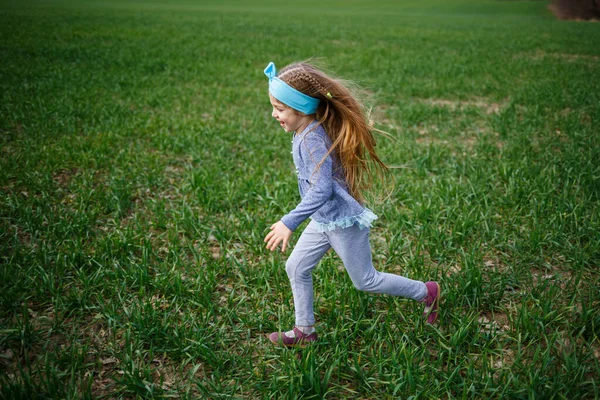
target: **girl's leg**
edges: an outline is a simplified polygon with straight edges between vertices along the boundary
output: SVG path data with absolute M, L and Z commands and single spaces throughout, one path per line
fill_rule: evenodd
M 317 230 L 315 224 L 311 221 L 300 237 L 286 263 L 286 271 L 290 280 L 293 294 L 295 313 L 295 322 L 297 326 L 311 326 L 315 323 L 313 307 L 313 303 L 314 295 L 313 290 L 312 271 L 324 255 L 331 247 L 325 235 Z
M 428 290 L 424 282 L 413 280 L 397 275 L 379 272 L 373 267 L 371 250 L 369 240 L 369 229 L 367 228 L 361 230 L 357 224 L 347 228 L 333 231 L 326 233 L 334 250 L 340 257 L 353 283 L 357 289 L 368 292 L 385 294 L 410 298 L 419 301 L 424 300 L 428 294 Z

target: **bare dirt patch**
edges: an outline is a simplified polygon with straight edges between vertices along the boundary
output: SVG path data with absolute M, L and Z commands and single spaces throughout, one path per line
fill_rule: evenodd
M 491 132 L 484 127 L 482 128 L 478 127 L 465 130 L 455 136 L 437 137 L 440 133 L 437 127 L 429 127 L 420 125 L 416 128 L 419 136 L 415 140 L 416 144 L 427 145 L 437 145 L 451 148 L 453 155 L 460 154 L 465 157 L 469 151 L 473 150 L 477 143 L 483 139 L 492 141 L 497 149 L 502 149 L 505 144 L 501 141 L 497 132 Z
M 509 267 L 501 262 L 499 258 L 497 256 L 493 255 L 487 255 L 483 257 L 484 266 L 487 268 L 494 269 L 500 272 L 505 273 L 509 271 Z
M 506 100 L 500 103 L 496 102 L 492 102 L 483 98 L 476 98 L 472 100 L 462 100 L 440 99 L 415 99 L 417 101 L 434 106 L 448 108 L 453 111 L 458 110 L 463 110 L 469 108 L 476 108 L 480 109 L 489 115 L 494 114 L 498 114 L 503 109 L 507 102 Z
M 515 358 L 515 354 L 512 349 L 508 348 L 503 351 L 499 356 L 492 360 L 492 364 L 493 368 L 498 370 L 505 369 L 510 369 L 514 363 Z
M 591 63 L 596 63 L 600 61 L 600 57 L 593 55 L 576 54 L 564 53 L 556 53 L 546 52 L 539 49 L 534 52 L 523 53 L 519 53 L 514 56 L 514 58 L 526 58 L 532 60 L 541 60 L 545 58 L 550 58 L 562 61 L 569 62 L 579 62 L 581 61 Z
M 66 169 L 60 170 L 54 173 L 53 172 L 52 178 L 55 183 L 60 187 L 62 188 L 67 187 L 70 183 L 74 175 L 76 175 L 78 171 L 75 167 L 70 169 Z
M 462 267 L 460 263 L 456 262 L 449 265 L 446 270 L 446 276 L 450 276 L 456 274 L 460 274 L 462 271 Z
M 574 276 L 572 272 L 566 267 L 564 257 L 560 256 L 556 259 L 546 259 L 547 267 L 543 269 L 535 268 L 531 268 L 531 273 L 533 284 L 537 286 L 545 281 L 552 281 L 562 289 L 565 289 Z
M 480 325 L 482 330 L 489 333 L 501 333 L 505 332 L 510 331 L 510 324 L 508 316 L 504 313 L 500 312 L 495 312 L 491 314 L 486 313 L 477 319 Z
M 354 47 L 358 45 L 358 42 L 354 41 L 346 41 L 335 39 L 333 40 L 331 40 L 330 43 L 336 46 L 343 46 L 350 47 L 350 46 Z

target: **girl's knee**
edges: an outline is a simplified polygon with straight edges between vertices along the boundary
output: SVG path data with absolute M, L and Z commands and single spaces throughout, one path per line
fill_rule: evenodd
M 294 275 L 297 267 L 297 263 L 296 263 L 291 259 L 293 258 L 289 258 L 286 262 L 285 266 L 286 272 L 289 278 L 291 279 Z
M 301 280 L 308 279 L 312 273 L 314 265 L 305 262 L 305 260 L 290 257 L 286 262 L 285 267 L 287 275 L 290 280 L 294 280 L 301 279 Z
M 296 278 L 304 273 L 305 273 L 304 269 L 302 265 L 297 258 L 291 257 L 286 261 L 285 267 L 286 271 L 286 272 L 289 278 L 291 279 Z

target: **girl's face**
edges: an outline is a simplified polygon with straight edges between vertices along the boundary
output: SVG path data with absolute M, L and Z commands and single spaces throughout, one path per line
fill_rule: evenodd
M 302 132 L 310 123 L 314 119 L 311 116 L 300 113 L 278 101 L 270 93 L 269 95 L 271 104 L 273 108 L 272 115 L 280 124 L 286 132 Z

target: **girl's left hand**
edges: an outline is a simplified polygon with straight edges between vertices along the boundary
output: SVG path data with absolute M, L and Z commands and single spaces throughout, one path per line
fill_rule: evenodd
M 285 252 L 288 243 L 291 237 L 293 232 L 284 224 L 280 221 L 279 221 L 270 227 L 271 231 L 267 235 L 264 240 L 267 244 L 266 248 L 273 252 L 277 248 L 280 243 L 282 243 L 282 252 Z

